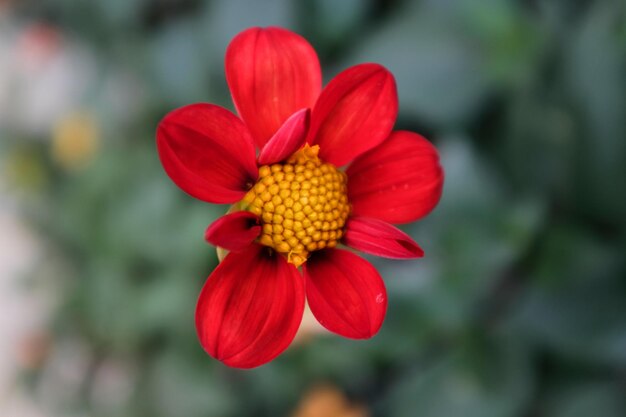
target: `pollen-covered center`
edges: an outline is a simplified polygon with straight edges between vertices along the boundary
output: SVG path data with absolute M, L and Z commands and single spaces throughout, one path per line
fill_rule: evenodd
M 319 146 L 310 147 L 307 145 L 284 162 L 260 167 L 258 180 L 243 199 L 243 208 L 259 216 L 262 223 L 262 232 L 258 239 L 259 243 L 274 249 L 287 257 L 288 262 L 298 266 L 305 262 L 310 252 L 328 247 L 334 247 L 343 235 L 345 223 L 350 211 L 347 195 L 347 175 L 330 164 L 322 162 L 318 157 Z

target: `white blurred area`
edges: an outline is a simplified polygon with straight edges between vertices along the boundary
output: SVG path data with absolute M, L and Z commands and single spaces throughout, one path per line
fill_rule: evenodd
M 145 98 L 140 82 L 128 72 L 109 63 L 99 62 L 90 47 L 49 22 L 21 20 L 11 12 L 11 2 L 0 0 L 0 132 L 9 132 L 32 139 L 48 139 L 58 124 L 70 115 L 79 112 L 98 113 L 102 125 L 118 126 L 132 120 L 139 103 Z
M 0 7 L 0 86 L 0 128 L 4 131 L 16 132 L 29 137 L 47 138 L 55 124 L 69 112 L 73 110 L 85 100 L 89 86 L 94 84 L 96 73 L 96 65 L 94 59 L 84 47 L 72 41 L 53 25 L 42 22 L 20 22 L 11 12 L 9 6 Z
M 119 126 L 133 117 L 133 110 L 142 96 L 140 84 L 121 69 L 108 67 L 105 74 L 88 46 L 83 44 L 50 23 L 20 19 L 13 13 L 10 1 L 0 0 L 0 417 L 53 417 L 58 415 L 53 411 L 74 403 L 87 374 L 91 373 L 94 382 L 91 389 L 102 394 L 102 402 L 111 400 L 113 405 L 125 399 L 130 390 L 132 367 L 105 359 L 94 368 L 91 354 L 80 341 L 54 341 L 51 334 L 52 319 L 61 299 L 62 283 L 55 281 L 59 276 L 54 254 L 54 248 L 28 224 L 22 211 L 23 199 L 36 194 L 38 183 L 45 180 L 33 161 L 14 149 L 28 149 L 28 142 L 44 143 L 53 161 L 60 169 L 75 173 L 93 159 L 106 130 L 103 125 Z M 39 381 L 34 385 L 32 375 L 37 372 Z
M 42 23 L 36 23 L 13 32 L 9 29 L 1 36 L 5 41 L 9 39 L 9 45 L 0 45 L 0 52 L 3 56 L 2 61 L 8 63 L 0 68 L 0 124 L 12 130 L 33 136 L 45 137 L 56 122 L 75 107 L 82 99 L 95 74 L 94 63 L 86 51 L 77 46 L 66 43 L 62 36 L 55 28 Z
M 54 296 L 31 287 L 28 277 L 42 252 L 42 243 L 21 218 L 18 206 L 6 181 L 6 168 L 0 171 L 0 268 L 0 416 L 39 417 L 47 416 L 32 399 L 23 383 L 24 376 L 30 369 L 39 365 L 47 348 L 46 326 L 51 312 Z M 44 108 L 51 106 L 45 104 L 41 107 L 34 106 L 27 113 L 20 113 L 29 102 L 36 99 L 33 93 L 34 83 L 27 94 L 17 96 L 19 84 L 24 82 L 29 73 L 37 70 L 37 61 L 51 56 L 52 42 L 49 46 L 28 44 L 36 41 L 14 22 L 9 12 L 9 3 L 0 1 L 0 133 L 3 137 L 9 129 L 39 130 L 52 123 L 51 117 L 57 117 Z M 23 124 L 26 115 L 34 117 L 35 122 L 30 126 Z M 5 168 L 5 164 L 0 160 L 0 168 Z
M 40 365 L 46 354 L 48 343 L 46 332 L 47 323 L 55 300 L 54 293 L 38 288 L 36 284 L 26 279 L 42 253 L 42 246 L 37 237 L 22 221 L 16 208 L 7 195 L 5 187 L 0 183 L 0 240 L 0 416 L 34 417 L 46 416 L 31 399 L 22 382 L 23 374 Z

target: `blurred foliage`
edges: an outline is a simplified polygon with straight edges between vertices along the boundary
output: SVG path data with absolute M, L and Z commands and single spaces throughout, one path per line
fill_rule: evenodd
M 34 396 L 60 415 L 121 416 L 288 416 L 308 390 L 320 384 L 333 384 L 376 417 L 626 416 L 626 187 L 626 6 L 622 1 L 522 0 L 300 0 L 97 0 L 11 1 L 0 21 L 0 29 L 15 36 L 35 21 L 54 26 L 85 64 L 70 77 L 91 80 L 67 109 L 91 115 L 97 149 L 63 138 L 64 158 L 55 157 L 54 126 L 35 132 L 14 120 L 0 119 L 1 170 L 23 202 L 24 212 L 46 239 L 55 268 L 38 268 L 61 287 L 65 297 L 52 326 L 54 347 L 36 379 Z M 326 335 L 294 347 L 270 364 L 248 372 L 229 369 L 206 356 L 196 341 L 193 316 L 198 290 L 216 263 L 214 250 L 202 242 L 204 228 L 227 208 L 203 204 L 178 191 L 162 171 L 155 151 L 154 132 L 159 119 L 170 109 L 200 100 L 231 106 L 223 72 L 223 53 L 231 37 L 250 25 L 281 25 L 305 35 L 319 52 L 326 81 L 343 68 L 364 61 L 380 62 L 396 74 L 400 99 L 399 128 L 422 132 L 440 148 L 446 179 L 443 200 L 431 217 L 405 228 L 427 252 L 423 260 L 405 262 L 373 260 L 387 281 L 390 303 L 385 326 L 373 340 L 357 342 Z M 75 148 L 81 166 L 65 166 L 62 161 L 73 158 Z

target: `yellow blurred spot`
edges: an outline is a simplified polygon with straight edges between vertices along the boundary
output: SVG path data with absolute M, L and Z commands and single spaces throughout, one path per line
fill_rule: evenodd
M 69 170 L 76 170 L 85 167 L 93 158 L 98 148 L 100 139 L 100 132 L 96 121 L 90 113 L 86 112 L 74 112 L 60 119 L 53 130 L 52 145 L 52 159 L 63 168 Z
M 299 405 L 291 417 L 367 417 L 370 415 L 364 407 L 352 404 L 348 400 L 343 393 L 333 386 L 328 385 L 316 387 L 307 392 L 301 400 Z

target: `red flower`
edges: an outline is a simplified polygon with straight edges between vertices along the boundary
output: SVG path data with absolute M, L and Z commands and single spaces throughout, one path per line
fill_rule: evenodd
M 380 330 L 386 311 L 387 299 L 384 283 L 373 265 L 350 251 L 335 248 L 338 242 L 367 253 L 390 258 L 412 258 L 424 256 L 421 249 L 410 237 L 389 223 L 407 223 L 424 217 L 435 207 L 441 195 L 443 178 L 437 151 L 426 139 L 416 133 L 392 130 L 397 115 L 398 101 L 394 78 L 388 70 L 377 64 L 359 64 L 340 73 L 322 90 L 320 64 L 313 48 L 301 36 L 280 28 L 250 28 L 235 37 L 226 51 L 226 76 L 239 117 L 214 104 L 194 104 L 172 111 L 158 124 L 157 139 L 159 155 L 166 172 L 177 185 L 192 196 L 211 203 L 232 204 L 235 211 L 218 219 L 205 231 L 208 242 L 231 251 L 205 282 L 196 308 L 196 326 L 201 345 L 212 356 L 233 367 L 247 368 L 258 366 L 275 358 L 292 342 L 301 321 L 306 298 L 315 317 L 327 330 L 355 339 L 370 338 Z M 337 169 L 350 163 L 345 172 Z

